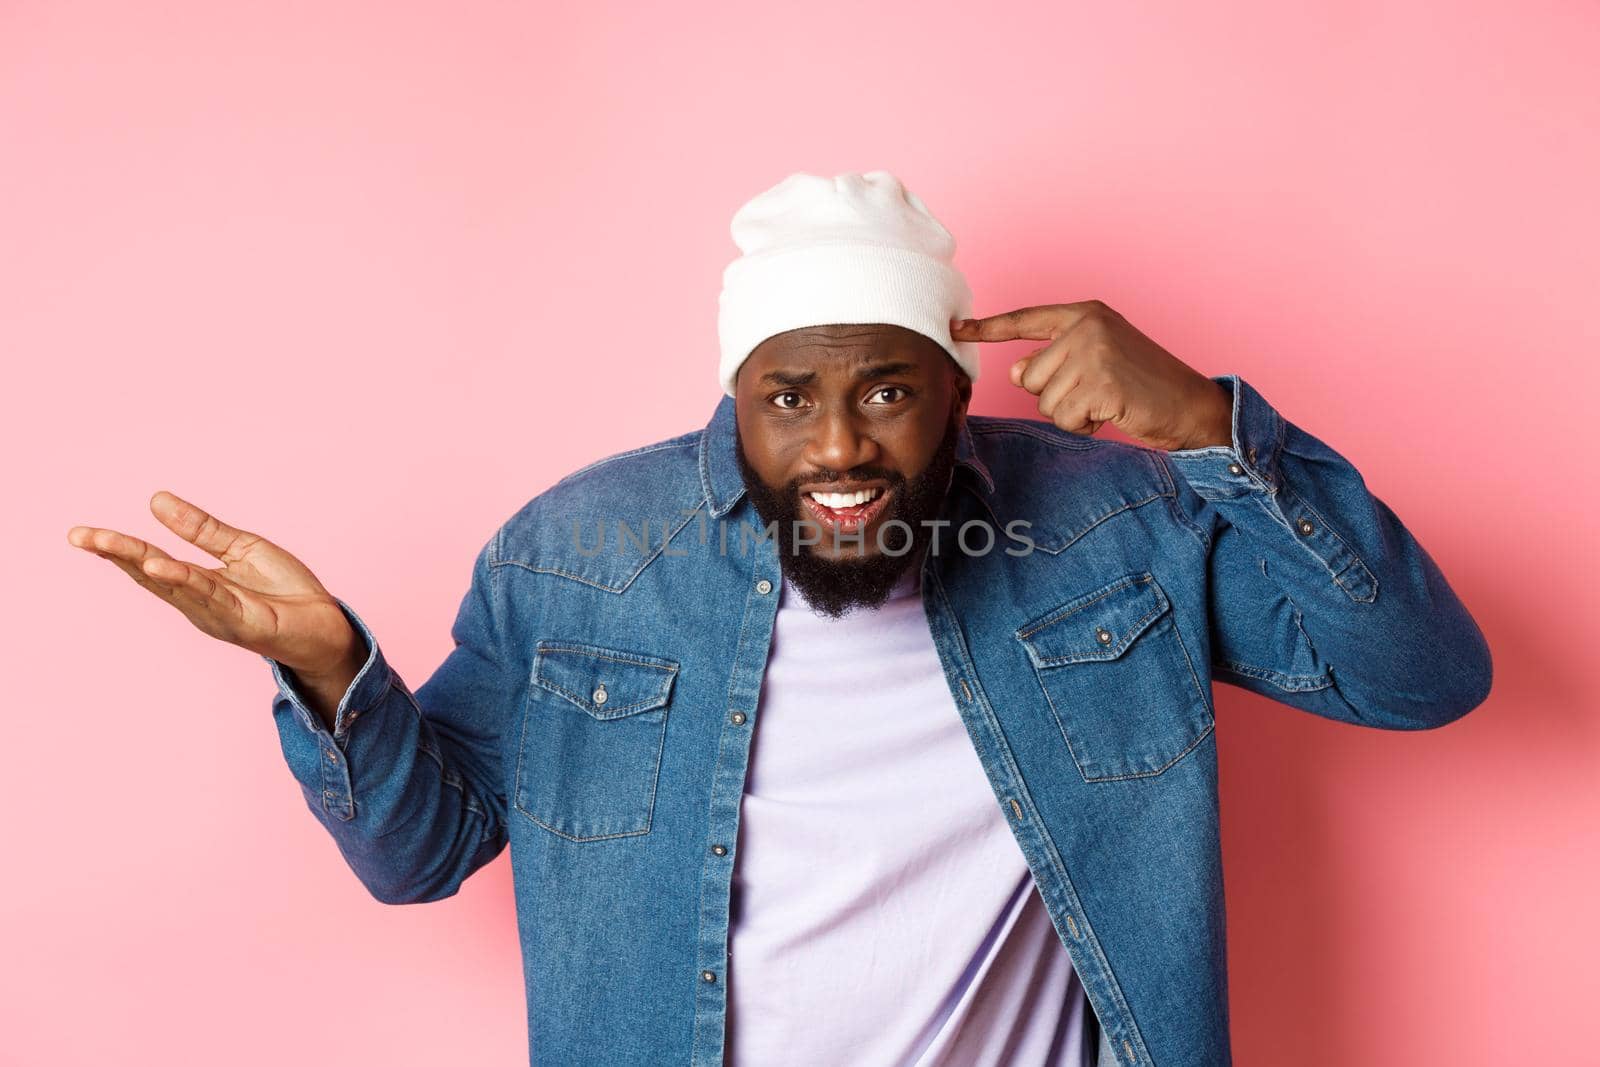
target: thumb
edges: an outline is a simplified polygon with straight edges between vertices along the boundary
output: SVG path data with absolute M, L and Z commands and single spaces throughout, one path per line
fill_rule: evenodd
M 1011 366 L 1009 372 L 1010 381 L 1015 385 L 1022 386 L 1022 378 L 1033 357 L 1034 356 L 1025 356 L 1015 361 Z

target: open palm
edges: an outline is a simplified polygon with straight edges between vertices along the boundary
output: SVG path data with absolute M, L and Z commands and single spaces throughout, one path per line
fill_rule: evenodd
M 177 609 L 203 633 L 276 660 L 306 675 L 326 674 L 347 658 L 356 636 L 335 599 L 303 563 L 279 546 L 261 536 L 228 525 L 191 503 L 163 489 L 151 496 L 150 510 L 163 525 L 221 562 L 220 567 L 208 568 L 177 560 L 147 541 L 110 529 L 76 525 L 67 532 L 69 543 L 113 562 L 137 584 Z

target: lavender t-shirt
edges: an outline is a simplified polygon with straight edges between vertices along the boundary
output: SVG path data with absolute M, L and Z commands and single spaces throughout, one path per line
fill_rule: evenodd
M 758 711 L 742 806 L 733 882 L 728 988 L 730 1065 L 848 1064 L 864 1067 L 1078 1067 L 1083 1062 L 1084 994 L 953 702 L 921 603 L 918 568 L 911 568 L 882 608 L 833 619 L 815 613 L 785 581 Z

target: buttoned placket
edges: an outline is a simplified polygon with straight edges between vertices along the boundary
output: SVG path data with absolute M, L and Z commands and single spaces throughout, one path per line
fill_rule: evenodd
M 309 731 L 316 735 L 318 751 L 320 806 L 327 815 L 340 821 L 349 821 L 354 817 L 353 790 L 348 763 L 343 749 L 348 742 L 348 729 L 359 713 L 356 708 L 347 708 L 335 714 L 334 732 L 325 729 L 315 714 L 300 698 L 297 691 L 280 681 L 280 691 L 287 693 L 298 715 Z
M 726 973 L 730 957 L 730 896 L 741 805 L 757 715 L 757 707 L 778 609 L 781 566 L 773 541 L 756 541 L 741 629 L 741 640 L 735 654 L 709 799 L 708 843 L 703 853 L 697 947 L 697 973 L 683 978 L 696 984 L 692 1063 L 701 1067 L 719 1067 L 724 1061 L 728 999 Z
M 347 763 L 342 752 L 331 736 L 324 731 L 319 734 L 319 746 L 322 756 L 320 760 L 323 808 L 329 815 L 346 822 L 354 816 L 352 787 Z
M 1078 896 L 1061 869 L 1059 854 L 1035 816 L 1026 786 L 967 654 L 961 631 L 930 557 L 925 563 L 922 575 L 922 593 L 935 645 L 956 704 L 985 773 L 1010 822 L 1047 911 L 1092 1002 L 1091 1007 L 1119 1050 L 1119 1067 L 1148 1064 L 1150 1060 L 1127 1003 L 1107 964 L 1105 954 L 1083 914 Z M 1103 645 L 1112 639 L 1111 632 L 1101 629 L 1096 636 Z

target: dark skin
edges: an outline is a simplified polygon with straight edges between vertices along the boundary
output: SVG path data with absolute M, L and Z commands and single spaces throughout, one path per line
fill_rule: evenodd
M 924 471 L 951 418 L 964 425 L 973 385 L 942 347 L 919 333 L 897 326 L 875 323 L 813 326 L 780 333 L 761 342 L 741 367 L 734 384 L 739 433 L 748 461 L 768 487 L 810 486 L 862 466 L 894 470 L 909 479 Z M 959 341 L 992 342 L 1027 339 L 1050 342 L 1013 363 L 1009 380 L 1037 397 L 1040 414 L 1062 429 L 1091 435 L 1108 421 L 1149 447 L 1171 450 L 1230 444 L 1231 403 L 1226 390 L 1161 347 L 1100 300 L 1031 307 L 951 324 L 952 337 Z M 876 529 L 886 520 L 887 510 L 865 528 L 863 546 L 848 542 L 836 547 L 823 537 L 811 551 L 830 557 L 876 552 Z
M 851 481 L 892 482 L 913 515 L 935 512 L 944 474 L 934 461 L 951 450 L 950 429 L 964 426 L 972 383 L 941 346 L 921 334 L 890 324 L 810 326 L 767 338 L 744 362 L 734 384 L 741 453 L 773 496 L 784 500 L 803 487 L 842 488 Z M 300 560 L 259 534 L 232 526 L 164 489 L 151 497 L 149 508 L 162 525 L 222 564 L 212 568 L 174 558 L 151 542 L 107 528 L 77 525 L 66 531 L 69 544 L 111 562 L 138 586 L 176 609 L 207 635 L 279 661 L 297 675 L 315 711 L 331 727 L 333 710 L 364 661 L 366 650 L 330 593 Z M 1178 360 L 1101 300 L 1023 308 L 950 325 L 957 341 L 996 342 L 1026 339 L 1047 342 L 1011 366 L 1011 382 L 1039 398 L 1039 413 L 1063 430 L 1091 434 L 1107 421 L 1154 449 L 1195 448 L 1230 444 L 1230 401 L 1226 390 Z M 826 536 L 805 550 L 823 556 L 822 566 L 802 569 L 824 595 L 826 610 L 881 602 L 894 567 L 830 568 L 832 560 L 880 556 L 877 533 L 891 518 L 888 507 L 860 535 L 835 545 Z M 771 374 L 790 374 L 790 384 L 772 381 Z M 910 567 L 915 552 L 898 558 Z
M 823 485 L 839 475 L 848 483 L 857 467 L 893 471 L 909 480 L 923 473 L 953 418 L 963 426 L 973 384 L 942 348 L 927 337 L 902 327 L 877 323 L 823 325 L 787 331 L 764 340 L 743 363 L 735 380 L 735 403 L 741 444 L 752 467 L 768 487 Z M 863 530 L 861 546 L 849 539 L 837 545 L 824 535 L 810 551 L 831 558 L 877 554 L 877 530 L 891 512 L 886 506 Z
M 951 336 L 955 341 L 1000 342 L 1024 339 L 1048 342 L 1012 364 L 1009 380 L 1037 397 L 1038 412 L 1060 429 L 1089 436 L 1108 422 L 1148 447 L 1167 451 L 1231 445 L 1231 399 L 1226 388 L 1184 363 L 1101 300 L 1024 307 L 989 317 L 951 321 Z

